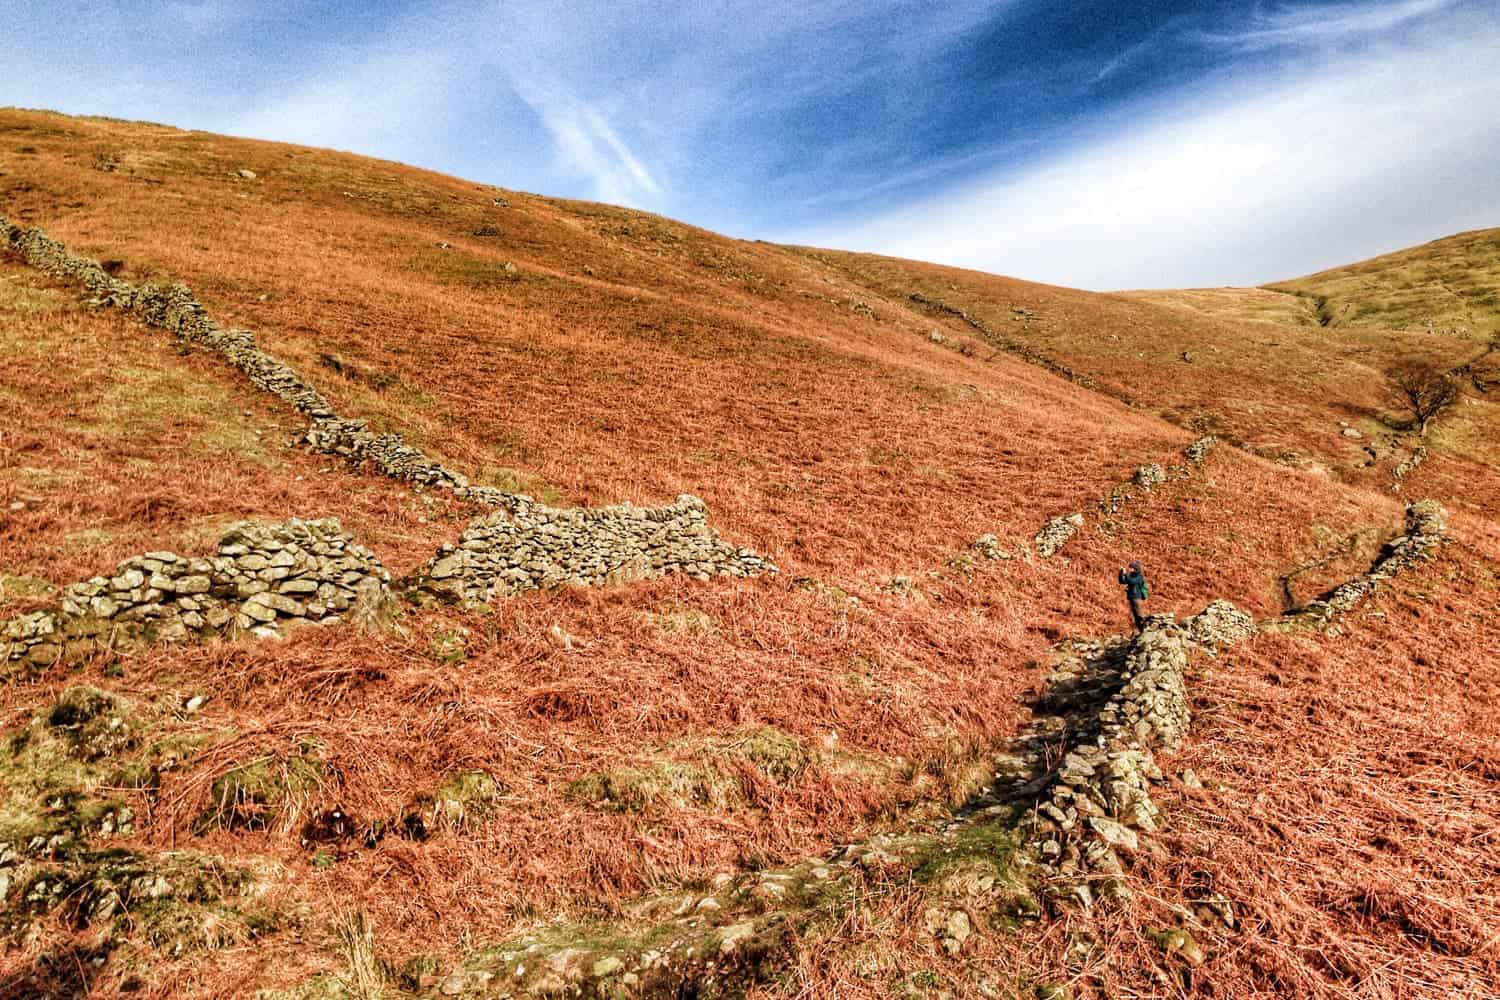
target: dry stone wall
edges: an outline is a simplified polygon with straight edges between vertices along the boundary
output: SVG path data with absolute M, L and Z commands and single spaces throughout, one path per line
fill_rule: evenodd
M 1061 672 L 1052 678 L 1055 690 L 1089 681 L 1114 691 L 1090 717 L 1085 717 L 1074 733 L 1050 786 L 1036 805 L 1033 822 L 1039 858 L 1060 877 L 1060 893 L 1088 906 L 1101 888 L 1113 893 L 1123 892 L 1123 866 L 1117 851 L 1138 849 L 1140 832 L 1154 832 L 1160 812 L 1151 797 L 1150 784 L 1163 778 L 1153 751 L 1177 749 L 1189 731 L 1191 715 L 1185 677 L 1190 631 L 1165 617 L 1156 617 L 1122 649 L 1101 646 L 1093 663 L 1107 665 L 1099 674 Z
M 13 673 L 47 667 L 71 651 L 124 641 L 183 641 L 244 634 L 265 638 L 282 636 L 286 630 L 304 624 L 332 624 L 349 619 L 372 624 L 388 612 L 394 599 L 387 570 L 375 556 L 343 532 L 336 520 L 292 521 L 281 523 L 244 522 L 228 530 L 212 556 L 195 558 L 157 551 L 123 561 L 111 576 L 101 576 L 65 587 L 59 607 L 31 613 L 0 624 L 0 649 L 4 672 Z
M 716 877 L 707 891 L 672 893 L 633 903 L 631 925 L 547 930 L 474 953 L 459 967 L 421 977 L 419 995 L 448 997 L 633 997 L 742 992 L 749 985 L 780 973 L 798 934 L 816 923 L 837 922 L 838 908 L 884 884 L 923 884 L 892 873 L 928 872 L 919 931 L 955 957 L 992 924 L 1033 919 L 1039 914 L 1033 889 L 1053 900 L 1091 906 L 1097 897 L 1126 896 L 1125 859 L 1162 820 L 1151 787 L 1165 778 L 1155 753 L 1175 750 L 1187 738 L 1192 720 L 1187 671 L 1193 650 L 1212 651 L 1245 640 L 1258 630 L 1254 618 L 1228 601 L 1218 600 L 1179 624 L 1169 616 L 1155 616 L 1137 636 L 1066 641 L 1054 650 L 1061 661 L 1037 707 L 1038 719 L 995 759 L 997 782 L 948 821 L 906 832 L 885 833 L 782 868 Z M 1195 901 L 1194 920 L 1236 927 L 1233 902 L 1218 894 Z M 1381 568 L 1395 573 L 1432 553 L 1437 543 L 1396 543 Z M 1412 513 L 1417 538 L 1441 537 L 1441 509 L 1429 504 Z
M 1153 754 L 1177 749 L 1188 734 L 1192 720 L 1185 676 L 1190 652 L 1194 647 L 1211 653 L 1253 636 L 1259 629 L 1276 629 L 1309 621 L 1325 627 L 1369 597 L 1379 584 L 1435 554 L 1447 535 L 1444 511 L 1434 500 L 1408 505 L 1405 534 L 1389 542 L 1370 571 L 1333 589 L 1325 597 L 1292 614 L 1260 623 L 1228 601 L 1217 600 L 1179 625 L 1168 616 L 1155 616 L 1133 639 L 1073 643 L 1061 669 L 1053 674 L 1042 706 L 1065 714 L 1044 716 L 1022 742 L 1021 778 L 1032 777 L 1043 762 L 1041 749 L 1064 734 L 1066 750 L 1054 775 L 1044 777 L 1032 824 L 1039 858 L 1057 875 L 1053 885 L 1060 895 L 1088 906 L 1097 892 L 1124 893 L 1122 854 L 1138 850 L 1140 835 L 1154 831 L 1160 814 L 1151 797 L 1151 785 L 1164 778 Z
M 707 510 L 699 498 L 683 494 L 674 504 L 660 508 L 643 508 L 627 505 L 596 509 L 561 509 L 532 504 L 509 515 L 491 514 L 472 520 L 456 545 L 446 545 L 401 585 L 414 598 L 474 605 L 521 591 L 559 586 L 594 584 L 677 572 L 705 581 L 713 576 L 744 577 L 777 569 L 749 550 L 724 543 L 707 525 Z
M 1380 584 L 1432 555 L 1445 541 L 1447 532 L 1446 513 L 1440 504 L 1432 500 L 1420 500 L 1407 504 L 1405 515 L 1405 533 L 1386 543 L 1368 572 L 1343 583 L 1303 606 L 1267 623 L 1266 627 L 1330 626 L 1338 616 L 1350 610 L 1374 592 Z
M 1049 558 L 1062 548 L 1083 525 L 1085 520 L 1084 515 L 1076 512 L 1065 516 L 1052 517 L 1036 535 L 1033 540 L 1038 555 L 1042 558 Z
M 304 439 L 312 448 L 357 463 L 370 462 L 387 476 L 427 486 L 450 489 L 478 502 L 504 506 L 510 495 L 486 488 L 472 489 L 464 476 L 445 468 L 393 433 L 372 434 L 363 421 L 339 418 L 329 401 L 293 368 L 259 349 L 250 331 L 224 328 L 211 319 L 184 284 L 133 284 L 108 274 L 97 262 L 72 253 L 37 228 L 21 229 L 0 215 L 0 243 L 40 270 L 83 284 L 98 304 L 120 308 L 148 325 L 171 332 L 183 340 L 216 353 L 256 385 L 291 406 L 311 422 Z
M 1217 439 L 1210 435 L 1196 440 L 1184 450 L 1187 465 L 1175 465 L 1165 468 L 1155 462 L 1137 466 L 1129 480 L 1115 485 L 1107 496 L 1099 501 L 1099 511 L 1106 516 L 1117 513 L 1123 505 L 1136 497 L 1136 491 L 1147 493 L 1170 478 L 1188 478 L 1195 468 L 1204 462 L 1217 443 Z M 1078 512 L 1051 518 L 1030 541 L 1040 559 L 1050 558 L 1062 549 L 1085 523 L 1084 515 Z M 984 534 L 971 543 L 968 550 L 980 557 L 989 560 L 1014 558 L 1018 553 L 1004 547 L 993 534 Z M 1021 554 L 1025 554 L 1025 542 L 1018 545 Z
M 478 580 L 492 567 L 496 576 L 508 574 L 509 585 L 476 584 L 459 588 L 466 594 L 488 589 L 492 594 L 526 589 L 518 575 L 531 577 L 533 587 L 557 581 L 600 582 L 625 564 L 640 565 L 650 572 L 684 571 L 700 577 L 718 574 L 747 576 L 775 570 L 775 565 L 749 551 L 724 545 L 708 530 L 702 501 L 649 510 L 627 505 L 589 510 L 563 510 L 540 504 L 529 497 L 473 484 L 392 433 L 372 433 L 363 421 L 339 417 L 328 400 L 290 366 L 259 349 L 249 331 L 223 328 L 212 320 L 184 285 L 133 284 L 111 276 L 98 263 L 74 254 L 38 229 L 20 229 L 0 215 L 0 243 L 40 270 L 81 283 L 100 304 L 108 304 L 220 356 L 258 387 L 284 401 L 310 421 L 302 440 L 316 451 L 338 456 L 355 465 L 371 465 L 390 477 L 428 487 L 446 489 L 462 498 L 515 515 L 508 528 L 500 517 L 473 524 L 457 548 L 470 553 L 493 549 L 503 554 L 495 560 L 466 557 L 464 580 Z M 517 551 L 526 554 L 520 565 L 499 565 Z M 455 589 L 451 583 L 421 589 L 447 595 Z M 438 563 L 454 553 L 445 550 L 434 560 Z

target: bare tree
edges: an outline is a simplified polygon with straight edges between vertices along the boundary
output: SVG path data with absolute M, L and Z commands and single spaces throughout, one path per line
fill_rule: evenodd
M 1419 361 L 1406 361 L 1391 366 L 1386 372 L 1388 393 L 1393 403 L 1411 415 L 1411 425 L 1416 427 L 1420 436 L 1425 436 L 1431 422 L 1457 403 L 1461 395 L 1460 384 L 1453 374 L 1435 365 Z

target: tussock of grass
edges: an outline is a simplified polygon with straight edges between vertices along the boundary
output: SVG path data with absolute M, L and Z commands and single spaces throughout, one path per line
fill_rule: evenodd
M 213 782 L 210 792 L 210 805 L 199 821 L 200 830 L 216 825 L 231 829 L 263 830 L 269 828 L 287 830 L 295 826 L 312 799 L 328 779 L 327 768 L 320 762 L 303 755 L 259 758 L 230 769 Z
M 737 781 L 707 764 L 661 761 L 645 767 L 621 767 L 595 773 L 574 781 L 568 786 L 567 793 L 572 799 L 600 807 L 629 812 L 669 809 L 682 810 L 694 807 L 717 811 L 726 810 L 744 801 Z

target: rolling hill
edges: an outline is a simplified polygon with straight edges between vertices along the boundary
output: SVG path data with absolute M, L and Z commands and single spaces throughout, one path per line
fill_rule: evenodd
M 523 193 L 342 153 L 100 119 L 3 109 L 0 121 L 0 610 L 8 653 L 0 763 L 0 996 L 753 995 L 757 996 L 1472 995 L 1497 976 L 1499 720 L 1500 410 L 1480 378 L 1424 441 L 1396 426 L 1380 373 L 1402 360 L 1471 366 L 1494 322 L 1494 233 L 1466 236 L 1266 289 L 1095 294 L 911 261 L 731 239 L 644 212 Z M 1130 711 L 1154 722 L 1116 735 L 1145 824 L 1124 816 L 1088 743 Z M 1157 623 L 1134 639 L 1116 573 L 1133 558 L 1147 566 Z M 1107 814 L 1050 820 L 1039 807 L 1060 787 L 1095 788 Z

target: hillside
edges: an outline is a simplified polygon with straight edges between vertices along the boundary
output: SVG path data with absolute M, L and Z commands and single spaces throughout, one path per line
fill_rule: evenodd
M 0 110 L 0 617 L 8 620 L 0 817 L 0 995 L 561 995 L 570 989 L 662 995 L 1024 996 L 1053 983 L 1080 997 L 1171 990 L 1206 995 L 1452 995 L 1500 973 L 1492 943 L 1500 865 L 1483 833 L 1500 817 L 1495 746 L 1500 490 L 1496 403 L 1477 392 L 1430 436 L 1427 461 L 1395 479 L 1418 443 L 1384 423 L 1378 372 L 1413 354 L 1457 367 L 1475 343 L 1447 332 L 1308 322 L 1299 298 L 1271 291 L 1101 295 L 889 258 L 736 241 L 650 214 L 517 192 L 351 155 L 122 122 Z M 1177 730 L 1119 736 L 1129 761 L 1163 759 L 1153 795 L 1164 829 L 1105 872 L 1098 842 L 1036 820 L 1063 750 L 1084 748 L 1137 661 L 1173 692 Z M 1132 638 L 1115 573 L 1132 558 L 1149 568 L 1153 611 L 1187 619 L 1222 597 L 1266 627 L 1219 636 L 1213 615 Z M 1448 537 L 1423 528 L 1421 496 L 1448 508 Z M 1059 696 L 1057 669 L 1083 671 L 1094 687 Z M 1217 925 L 1192 914 L 1210 896 L 1235 915 Z M 1363 581 L 1349 606 L 1328 597 L 1345 580 Z
M 1431 495 L 1490 518 L 1500 514 L 1500 483 L 1493 470 L 1500 465 L 1500 413 L 1487 381 L 1494 356 L 1470 337 L 1353 324 L 1331 328 L 1310 321 L 1299 299 L 1286 293 L 1257 289 L 1193 290 L 1092 295 L 954 269 L 848 254 L 825 253 L 820 256 L 866 287 L 894 296 L 918 295 L 935 304 L 928 315 L 956 329 L 970 328 L 1003 349 L 1030 351 L 1131 406 L 1197 432 L 1213 432 L 1269 460 L 1368 489 L 1399 488 L 1411 495 Z M 1421 443 L 1402 431 L 1386 387 L 1385 369 L 1407 359 L 1463 370 L 1481 357 L 1485 375 L 1441 430 Z M 1395 471 L 1409 461 L 1420 443 L 1428 459 L 1396 482 Z
M 1269 290 L 1284 292 L 1311 300 L 1322 325 L 1336 327 L 1372 327 L 1442 334 L 1482 344 L 1500 334 L 1500 228 L 1463 233 L 1358 263 L 1267 286 Z

